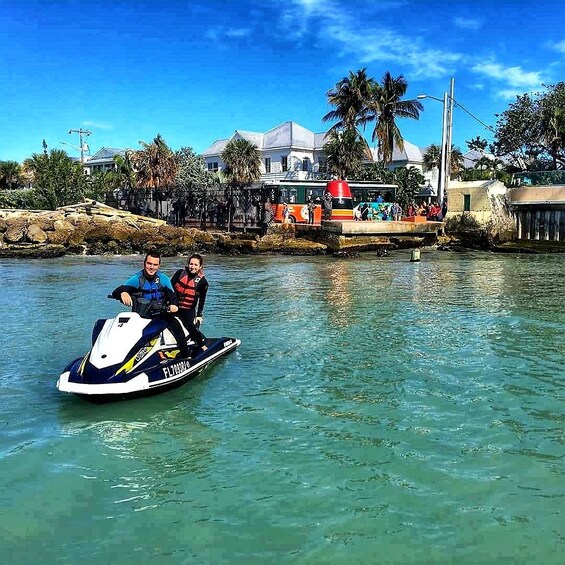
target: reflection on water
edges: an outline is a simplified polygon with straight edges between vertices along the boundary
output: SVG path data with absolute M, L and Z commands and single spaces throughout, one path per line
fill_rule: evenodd
M 0 465 L 4 486 L 0 533 L 12 561 L 31 562 L 35 547 L 43 547 L 44 559 L 91 562 L 128 556 L 187 562 L 373 562 L 377 541 L 381 560 L 389 562 L 557 562 L 562 553 L 563 452 L 564 270 L 562 257 L 476 254 L 422 253 L 421 263 L 411 263 L 409 253 L 397 252 L 385 259 L 368 254 L 356 260 L 282 257 L 206 258 L 206 272 L 211 288 L 204 318 L 207 335 L 233 335 L 243 339 L 241 348 L 180 389 L 149 399 L 96 407 L 53 390 L 57 374 L 70 359 L 85 353 L 94 320 L 120 311 L 104 294 L 139 267 L 139 258 L 68 258 L 46 262 L 2 262 L 6 297 L 16 301 L 25 282 L 34 310 L 33 319 L 8 309 L 0 342 L 0 393 L 3 399 Z M 164 261 L 165 270 L 172 273 L 181 262 L 173 257 Z M 62 315 L 58 301 L 69 296 Z

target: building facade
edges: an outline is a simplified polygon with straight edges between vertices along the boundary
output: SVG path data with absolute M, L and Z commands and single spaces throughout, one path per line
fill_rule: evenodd
M 314 179 L 325 166 L 325 155 L 323 147 L 326 142 L 326 133 L 315 133 L 289 120 L 264 133 L 236 130 L 231 137 L 216 141 L 202 153 L 207 169 L 212 172 L 224 170 L 225 165 L 220 156 L 228 143 L 233 140 L 244 139 L 254 144 L 259 150 L 261 157 L 261 182 L 274 183 L 283 180 L 305 180 Z M 437 182 L 437 172 L 423 172 L 423 154 L 424 150 L 405 140 L 403 150 L 394 147 L 392 163 L 387 167 L 391 170 L 401 167 L 416 167 L 425 177 L 427 182 Z M 378 162 L 377 150 L 372 148 L 373 162 Z
M 109 148 L 103 147 L 97 152 L 84 162 L 84 166 L 85 174 L 90 175 L 97 173 L 110 171 L 111 170 L 116 170 L 116 164 L 113 158 L 118 155 L 124 157 L 127 150 L 123 149 Z

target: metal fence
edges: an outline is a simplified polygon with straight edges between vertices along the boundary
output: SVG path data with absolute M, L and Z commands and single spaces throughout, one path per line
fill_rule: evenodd
M 239 188 L 222 185 L 215 187 L 194 187 L 189 190 L 182 190 L 177 187 L 170 187 L 166 190 L 148 190 L 136 192 L 135 197 L 120 190 L 107 195 L 105 203 L 119 209 L 125 209 L 137 214 L 163 219 L 175 226 L 196 227 L 205 230 L 209 229 L 230 231 L 239 230 L 261 230 L 264 218 L 264 204 L 269 195 L 269 189 L 262 184 L 243 188 Z

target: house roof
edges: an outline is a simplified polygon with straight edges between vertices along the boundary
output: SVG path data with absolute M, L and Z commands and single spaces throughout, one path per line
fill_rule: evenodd
M 264 133 L 236 130 L 230 138 L 222 139 L 214 141 L 211 146 L 202 152 L 203 157 L 219 156 L 225 148 L 228 142 L 234 139 L 246 139 L 263 151 L 285 147 L 290 147 L 302 149 L 321 149 L 325 142 L 325 132 L 319 133 L 315 133 L 292 121 L 288 121 L 278 125 Z
M 422 154 L 422 150 L 417 146 L 404 139 L 404 149 L 401 151 L 397 145 L 394 146 L 392 156 L 392 162 L 422 163 L 423 159 Z M 373 161 L 378 162 L 379 160 L 377 146 L 370 149 L 372 155 Z
M 124 156 L 127 149 L 111 148 L 103 147 L 93 155 L 91 157 L 88 162 L 95 160 L 104 160 L 113 159 L 114 156 L 119 155 Z

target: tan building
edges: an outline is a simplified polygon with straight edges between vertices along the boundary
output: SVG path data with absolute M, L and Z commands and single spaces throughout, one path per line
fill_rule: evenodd
M 484 180 L 480 181 L 450 181 L 447 192 L 448 200 L 448 210 L 447 217 L 464 214 L 469 214 L 481 224 L 486 224 L 492 219 L 493 211 L 501 207 L 505 208 L 507 200 L 507 187 L 501 182 L 497 180 Z

